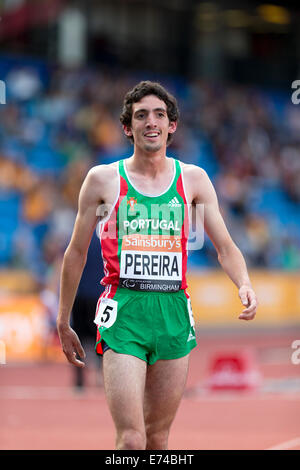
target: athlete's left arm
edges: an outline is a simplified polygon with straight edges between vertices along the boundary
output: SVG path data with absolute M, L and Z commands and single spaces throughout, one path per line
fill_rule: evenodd
M 250 281 L 245 260 L 241 252 L 232 239 L 228 231 L 222 216 L 220 212 L 219 205 L 215 189 L 206 172 L 202 169 L 198 167 L 194 167 L 192 186 L 193 186 L 193 203 L 200 208 L 204 206 L 204 229 L 216 249 L 219 263 L 227 274 L 239 289 L 239 296 L 245 308 L 239 316 L 239 319 L 247 320 L 251 320 L 255 317 L 258 301 Z

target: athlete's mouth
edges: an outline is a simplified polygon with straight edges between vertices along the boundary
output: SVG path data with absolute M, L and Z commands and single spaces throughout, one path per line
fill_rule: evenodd
M 146 138 L 153 139 L 159 136 L 160 133 L 155 131 L 150 132 L 144 133 L 144 135 Z

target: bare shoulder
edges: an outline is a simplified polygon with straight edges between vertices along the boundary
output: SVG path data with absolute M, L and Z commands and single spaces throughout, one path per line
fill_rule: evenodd
M 184 177 L 188 179 L 190 183 L 191 182 L 195 181 L 199 181 L 199 178 L 203 179 L 208 178 L 206 171 L 202 168 L 198 166 L 193 164 L 189 164 L 181 162 L 182 167 L 184 175 Z
M 104 184 L 109 181 L 116 179 L 118 176 L 118 162 L 112 162 L 114 163 L 103 165 L 97 165 L 91 168 L 87 174 L 87 178 L 91 183 Z
M 198 201 L 200 200 L 204 202 L 206 198 L 207 194 L 211 190 L 212 184 L 206 171 L 202 168 L 196 165 L 192 164 L 187 164 L 182 162 L 182 168 L 185 185 L 189 194 L 190 201 Z
M 88 172 L 81 189 L 81 198 L 84 198 L 89 204 L 91 200 L 98 202 L 112 203 L 115 199 L 117 195 L 119 182 L 118 173 L 118 162 L 113 162 L 115 163 L 104 165 L 98 165 L 91 168 Z

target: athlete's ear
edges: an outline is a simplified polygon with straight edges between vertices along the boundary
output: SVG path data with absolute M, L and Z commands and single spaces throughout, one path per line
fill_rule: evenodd
M 131 137 L 133 136 L 132 132 L 131 127 L 124 125 L 123 124 L 123 129 L 125 134 L 127 137 Z
M 169 133 L 171 134 L 175 133 L 175 132 L 177 128 L 177 121 L 170 121 L 169 124 Z

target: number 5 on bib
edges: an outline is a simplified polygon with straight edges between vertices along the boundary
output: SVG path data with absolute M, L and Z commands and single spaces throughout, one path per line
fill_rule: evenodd
M 108 299 L 104 298 L 105 299 L 101 299 L 98 311 L 96 315 L 96 317 L 94 321 L 98 326 L 102 326 L 103 327 L 108 328 L 112 326 L 116 320 L 117 316 L 117 308 L 118 302 L 112 299 Z

